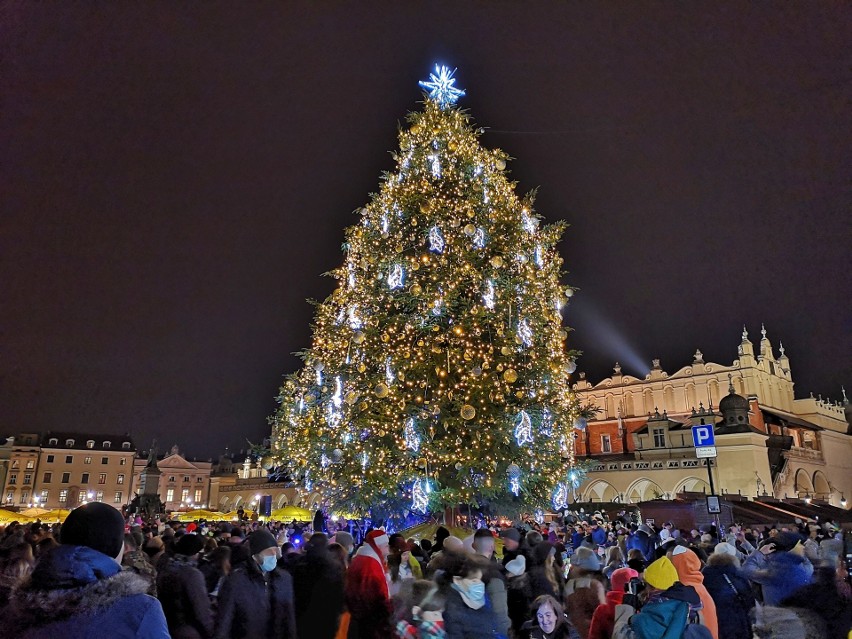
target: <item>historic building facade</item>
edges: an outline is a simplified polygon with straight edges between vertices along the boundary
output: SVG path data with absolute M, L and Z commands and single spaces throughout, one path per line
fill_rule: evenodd
M 167 511 L 190 510 L 197 508 L 205 508 L 216 505 L 210 502 L 210 480 L 213 463 L 209 461 L 189 460 L 181 454 L 179 449 L 175 444 L 168 453 L 155 461 L 160 473 L 156 492 L 164 504 Z M 142 474 L 149 462 L 148 456 L 138 456 L 134 462 L 134 490 L 140 491 Z
M 17 434 L 10 443 L 8 466 L 2 492 L 4 504 L 20 508 L 37 507 L 49 509 L 72 508 L 87 501 L 100 501 L 121 509 L 129 500 L 133 475 L 133 461 L 136 451 L 132 439 L 128 436 L 98 435 L 74 432 L 49 432 L 43 435 L 36 433 Z
M 847 400 L 842 404 L 811 398 L 795 399 L 790 361 L 780 344 L 777 357 L 764 328 L 756 350 L 744 328 L 736 360 L 729 366 L 704 361 L 701 351 L 695 353 L 692 363 L 669 375 L 656 359 L 644 380 L 623 374 L 617 363 L 612 376 L 593 385 L 581 374 L 574 388 L 583 402 L 595 406 L 600 412 L 575 434 L 577 457 L 598 460 L 577 492 L 577 500 L 636 502 L 688 492 L 710 492 L 707 462 L 696 457 L 690 427 L 699 423 L 714 424 L 718 456 L 712 463 L 715 492 L 820 500 L 844 508 L 852 494 L 852 410 Z

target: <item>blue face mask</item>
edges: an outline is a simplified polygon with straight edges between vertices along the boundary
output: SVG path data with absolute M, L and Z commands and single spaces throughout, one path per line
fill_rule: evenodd
M 271 572 L 276 568 L 277 564 L 277 556 L 265 556 L 261 564 L 261 567 L 264 572 Z
M 485 584 L 480 581 L 478 582 L 470 583 L 468 589 L 467 593 L 469 598 L 475 601 L 480 601 L 484 599 L 485 595 Z

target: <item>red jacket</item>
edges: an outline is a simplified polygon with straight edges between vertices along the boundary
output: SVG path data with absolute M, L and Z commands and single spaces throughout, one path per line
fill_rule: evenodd
M 615 607 L 622 603 L 624 592 L 610 591 L 606 593 L 606 602 L 597 607 L 592 617 L 588 639 L 611 639 L 614 628 Z
M 386 574 L 382 562 L 370 546 L 365 544 L 357 552 L 347 573 L 345 591 L 346 604 L 351 616 L 350 628 L 357 629 L 357 637 L 370 637 L 376 639 L 387 639 L 394 636 L 390 621 L 392 611 Z

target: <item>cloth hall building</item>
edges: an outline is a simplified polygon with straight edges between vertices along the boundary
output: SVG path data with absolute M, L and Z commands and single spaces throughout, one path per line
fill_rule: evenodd
M 655 499 L 670 499 L 681 493 L 710 493 L 706 460 L 696 458 L 691 429 L 695 424 L 713 424 L 718 455 L 712 465 L 716 493 L 816 500 L 845 509 L 852 492 L 852 407 L 844 395 L 843 405 L 811 397 L 795 399 L 790 361 L 780 344 L 777 356 L 764 328 L 756 348 L 744 328 L 736 360 L 729 366 L 704 361 L 701 351 L 695 353 L 692 363 L 671 374 L 663 370 L 658 359 L 643 380 L 623 373 L 617 363 L 612 376 L 592 385 L 582 373 L 573 388 L 583 403 L 596 407 L 599 413 L 575 434 L 577 458 L 596 461 L 577 490 L 577 501 L 634 503 Z

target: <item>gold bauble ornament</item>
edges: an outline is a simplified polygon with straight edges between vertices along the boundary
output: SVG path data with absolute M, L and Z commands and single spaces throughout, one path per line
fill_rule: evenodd
M 383 398 L 387 397 L 389 393 L 389 389 L 387 385 L 383 383 L 380 383 L 375 386 L 374 390 L 374 394 L 379 398 Z
M 501 346 L 501 352 L 504 356 L 508 356 L 512 353 L 512 349 L 511 348 L 507 346 L 503 346 L 502 348 Z
M 462 405 L 461 412 L 460 411 L 461 417 L 465 420 L 470 420 L 474 418 L 476 414 L 476 409 L 472 406 L 468 404 Z
M 515 395 L 518 399 L 522 399 L 524 396 L 524 395 L 523 391 L 517 391 L 515 394 Z
M 504 261 L 502 257 L 498 255 L 493 257 L 490 261 L 491 265 L 495 268 L 501 268 L 503 265 Z
M 472 224 L 467 224 L 464 228 L 463 230 L 465 234 L 466 235 L 470 236 L 474 235 L 476 231 L 476 227 Z
M 448 144 L 448 149 L 451 151 L 456 151 L 458 147 L 457 143 L 454 141 L 450 141 Z
M 517 372 L 513 369 L 510 368 L 504 371 L 503 376 L 504 380 L 509 383 L 513 383 L 517 381 L 518 377 Z
M 418 222 L 417 218 L 416 217 L 412 217 L 410 222 L 412 226 L 417 226 Z
M 359 363 L 357 368 L 358 372 L 363 373 L 366 369 L 366 365 L 363 363 Z
M 383 334 L 381 338 L 381 341 L 386 343 L 389 342 L 390 338 L 391 337 L 387 334 Z
M 360 344 L 364 342 L 365 338 L 365 334 L 361 331 L 356 331 L 354 335 L 353 336 L 352 341 L 356 344 Z
M 496 168 L 501 171 L 505 170 L 506 166 L 506 161 L 501 158 L 496 160 L 495 165 Z
M 305 402 L 309 404 L 313 403 L 316 399 L 316 398 L 313 394 L 309 394 L 304 397 Z
M 416 463 L 417 467 L 420 468 L 426 468 L 428 464 L 428 461 L 424 458 L 419 458 Z
M 358 397 L 358 393 L 354 391 L 350 391 L 345 394 L 344 400 L 346 404 L 353 405 L 357 401 Z
M 564 330 L 560 329 L 558 332 L 558 335 L 561 340 L 563 340 L 567 339 L 567 332 Z
M 415 296 L 419 296 L 422 292 L 422 287 L 418 284 L 413 284 L 410 290 L 411 294 Z
M 417 346 L 422 347 L 424 345 L 424 341 L 422 339 L 417 341 Z
M 417 135 L 420 133 L 421 129 L 420 125 L 416 124 L 414 124 L 411 128 L 410 130 L 412 134 Z

